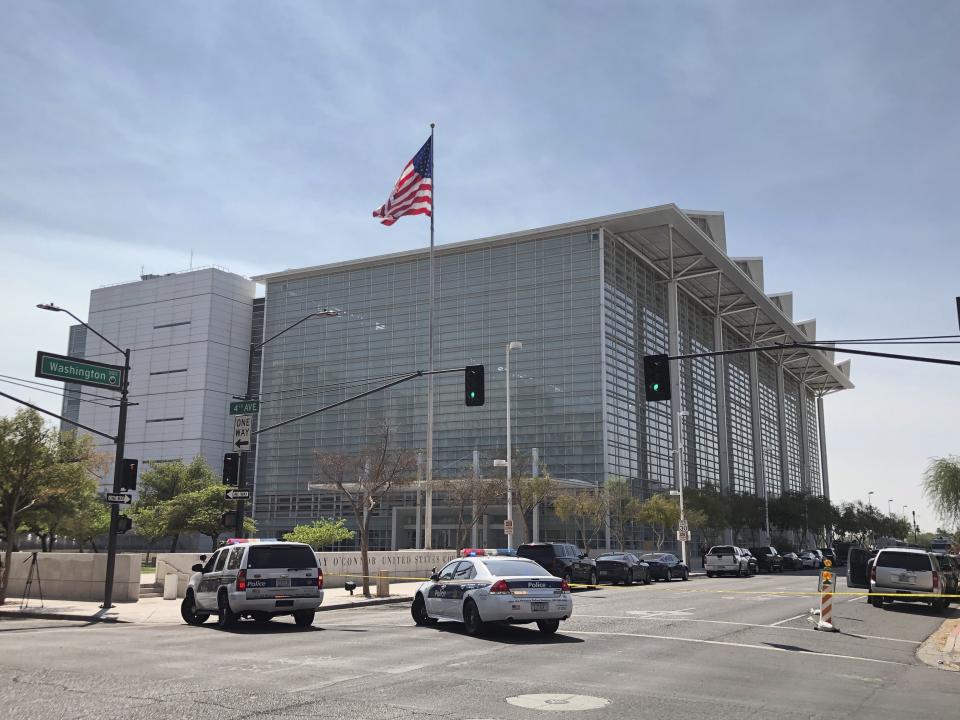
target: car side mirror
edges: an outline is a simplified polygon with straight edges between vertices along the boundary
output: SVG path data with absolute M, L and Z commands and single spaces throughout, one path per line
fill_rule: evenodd
M 589 556 L 585 553 L 583 553 L 579 555 L 580 560 L 581 559 L 584 559 L 588 557 Z
M 202 574 L 203 569 L 203 565 L 199 563 L 195 564 L 191 568 L 193 572 L 201 572 Z
M 430 576 L 430 580 L 435 582 L 440 580 L 439 579 L 439 574 L 435 572 L 433 572 Z

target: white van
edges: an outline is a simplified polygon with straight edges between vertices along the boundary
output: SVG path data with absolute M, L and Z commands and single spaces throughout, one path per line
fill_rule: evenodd
M 216 613 L 220 627 L 227 628 L 245 616 L 263 624 L 277 616 L 292 615 L 297 625 L 303 627 L 310 626 L 323 599 L 323 574 L 312 549 L 307 544 L 284 542 L 251 542 L 222 547 L 204 564 L 195 564 L 181 607 L 181 615 L 187 624 L 200 625 Z

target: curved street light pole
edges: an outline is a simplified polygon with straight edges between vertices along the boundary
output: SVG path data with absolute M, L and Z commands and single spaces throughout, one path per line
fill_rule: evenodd
M 510 351 L 522 349 L 522 341 L 512 341 L 506 345 L 506 440 L 507 446 L 506 459 L 507 505 L 506 512 L 508 523 L 512 526 L 513 515 L 512 510 L 513 503 L 512 490 L 512 439 L 511 416 L 510 369 Z M 506 536 L 508 550 L 513 548 L 512 533 Z

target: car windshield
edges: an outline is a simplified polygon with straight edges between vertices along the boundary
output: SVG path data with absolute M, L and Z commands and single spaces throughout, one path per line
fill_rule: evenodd
M 623 561 L 626 559 L 624 555 L 614 554 L 608 555 L 602 555 L 597 558 L 597 560 L 604 560 Z
M 268 545 L 257 545 L 250 548 L 247 566 L 250 569 L 257 569 L 280 568 L 286 569 L 295 568 L 313 568 L 317 567 L 316 557 L 310 548 L 306 546 Z
M 523 545 L 518 548 L 517 555 L 520 557 L 531 559 L 538 563 L 544 564 L 548 564 L 552 562 L 554 558 L 554 552 L 552 547 L 547 545 Z
M 649 553 L 641 556 L 641 559 L 648 561 L 659 561 L 665 557 L 664 555 L 660 554 Z
M 544 577 L 552 577 L 550 573 L 534 562 L 524 562 L 524 560 L 496 558 L 486 559 L 481 561 L 490 573 L 495 576 L 521 576 Z
M 710 549 L 708 554 L 723 555 L 734 554 L 734 548 L 731 546 L 715 546 Z

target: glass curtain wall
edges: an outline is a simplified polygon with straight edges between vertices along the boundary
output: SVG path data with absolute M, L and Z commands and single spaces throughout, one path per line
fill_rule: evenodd
M 808 389 L 803 388 L 804 400 L 807 405 L 807 444 L 808 450 L 810 485 L 809 492 L 814 495 L 823 496 L 823 491 L 821 469 L 819 430 L 819 425 L 816 399 L 814 393 Z
M 782 492 L 781 447 L 779 432 L 779 412 L 777 394 L 776 364 L 763 353 L 758 353 L 759 377 L 759 388 L 762 454 L 762 463 L 764 471 L 765 486 L 769 497 L 778 497 Z
M 520 340 L 524 348 L 511 352 L 513 445 L 519 456 L 529 458 L 531 447 L 539 448 L 541 465 L 555 476 L 600 483 L 603 475 L 600 328 L 600 250 L 598 234 L 581 234 L 438 252 L 436 258 L 435 365 L 438 369 L 485 365 L 485 406 L 465 408 L 461 372 L 435 376 L 434 477 L 439 479 L 471 473 L 473 449 L 481 451 L 481 477 L 494 477 L 493 459 L 506 457 L 505 347 L 509 341 Z M 311 319 L 264 347 L 262 427 L 316 409 L 427 366 L 429 295 L 428 259 L 389 259 L 350 269 L 320 271 L 314 276 L 288 280 L 279 278 L 267 284 L 264 334 L 268 337 L 321 307 L 340 309 L 340 317 Z M 422 451 L 426 432 L 426 379 L 420 378 L 259 436 L 257 515 L 264 533 L 278 532 L 312 516 L 349 515 L 349 509 L 331 493 L 311 490 L 317 453 L 360 453 L 377 441 L 376 426 L 386 423 L 395 446 Z M 391 497 L 374 516 L 371 546 L 379 549 L 414 546 L 416 494 L 412 488 Z M 455 528 L 453 512 L 441 494 L 435 500 L 433 547 L 452 546 Z M 488 546 L 503 546 L 502 522 L 505 506 L 490 509 Z M 548 510 L 540 522 L 544 538 L 560 530 Z M 393 527 L 393 507 L 398 507 L 398 529 Z
M 788 473 L 786 486 L 789 491 L 798 493 L 803 491 L 801 447 L 802 443 L 800 417 L 800 407 L 799 384 L 791 375 L 784 372 L 784 404 L 786 435 L 786 456 Z
M 725 356 L 727 388 L 729 455 L 730 478 L 732 490 L 736 493 L 756 494 L 752 416 L 752 397 L 750 377 L 750 362 L 748 353 Z M 724 341 L 725 349 L 739 349 L 749 346 L 742 338 L 731 333 L 724 333 Z
M 689 414 L 680 418 L 681 440 L 685 461 L 681 466 L 684 486 L 697 488 L 712 484 L 719 489 L 719 443 L 717 417 L 715 364 L 713 358 L 698 358 L 681 361 L 681 409 Z M 681 289 L 678 295 L 680 354 L 708 352 L 713 350 L 713 316 Z

